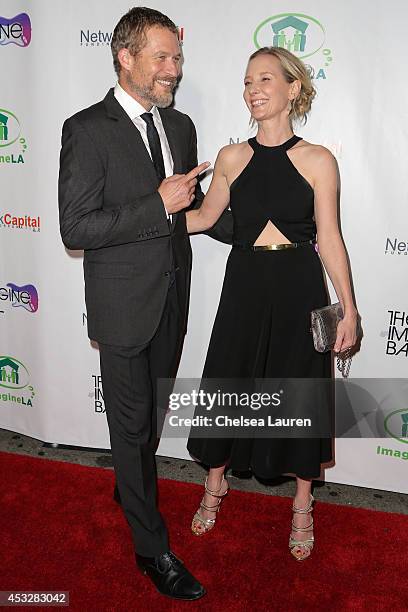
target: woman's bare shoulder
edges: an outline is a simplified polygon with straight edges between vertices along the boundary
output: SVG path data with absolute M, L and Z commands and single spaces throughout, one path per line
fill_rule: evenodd
M 338 172 L 337 161 L 329 149 L 321 145 L 316 144 L 301 140 L 291 149 L 296 151 L 295 155 L 301 167 L 313 177 L 317 178 L 318 177 L 331 176 Z
M 316 144 L 306 141 L 302 139 L 292 148 L 298 150 L 304 155 L 317 161 L 324 162 L 333 162 L 335 159 L 333 155 L 330 150 L 322 145 Z
M 227 145 L 221 148 L 218 155 L 224 158 L 229 159 L 233 159 L 242 155 L 250 148 L 247 141 L 240 143 L 235 143 Z
M 220 150 L 217 157 L 217 163 L 221 164 L 224 167 L 229 168 L 241 165 L 240 164 L 240 161 L 248 155 L 251 149 L 246 140 L 245 142 L 239 143 L 230 144 L 223 147 Z

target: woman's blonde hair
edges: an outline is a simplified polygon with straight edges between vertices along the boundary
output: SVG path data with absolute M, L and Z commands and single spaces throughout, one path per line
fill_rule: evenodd
M 279 60 L 284 78 L 289 83 L 299 80 L 301 84 L 301 88 L 299 94 L 292 102 L 289 118 L 290 122 L 295 121 L 306 123 L 308 114 L 310 110 L 312 102 L 316 94 L 316 90 L 313 86 L 309 73 L 304 63 L 292 53 L 281 47 L 263 47 L 251 54 L 249 61 L 260 55 L 271 55 Z

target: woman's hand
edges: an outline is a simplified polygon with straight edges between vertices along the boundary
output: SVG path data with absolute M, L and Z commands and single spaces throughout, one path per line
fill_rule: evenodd
M 335 344 L 333 349 L 335 353 L 340 353 L 353 346 L 354 346 L 357 340 L 357 310 L 351 314 L 347 315 L 341 320 L 339 322 L 337 328 L 337 334 Z

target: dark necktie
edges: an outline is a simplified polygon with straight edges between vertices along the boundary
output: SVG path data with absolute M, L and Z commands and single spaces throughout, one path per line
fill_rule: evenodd
M 160 140 L 158 132 L 155 125 L 153 121 L 153 115 L 147 112 L 140 115 L 141 118 L 146 122 L 147 130 L 147 136 L 152 159 L 155 169 L 157 177 L 160 183 L 162 182 L 165 177 L 165 171 L 163 158 Z

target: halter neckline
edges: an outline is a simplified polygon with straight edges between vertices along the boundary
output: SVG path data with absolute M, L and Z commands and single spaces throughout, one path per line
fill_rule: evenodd
M 299 141 L 303 139 L 297 135 L 293 135 L 290 139 L 279 145 L 269 146 L 271 145 L 263 145 L 257 141 L 256 137 L 251 138 L 248 140 L 249 144 L 253 144 L 254 145 L 260 149 L 273 150 L 279 150 L 284 149 L 286 150 L 290 148 Z

